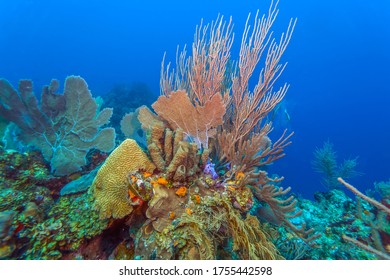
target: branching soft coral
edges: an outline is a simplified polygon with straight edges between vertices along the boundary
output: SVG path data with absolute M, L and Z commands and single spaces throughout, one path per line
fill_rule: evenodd
M 289 43 L 295 26 L 295 21 L 291 20 L 286 31 L 278 41 L 272 38 L 271 28 L 278 14 L 277 4 L 272 3 L 268 15 L 260 18 L 256 15 L 253 22 L 253 27 L 250 26 L 248 17 L 241 42 L 239 61 L 231 63 L 236 67 L 228 68 L 231 55 L 231 47 L 233 42 L 232 21 L 226 22 L 220 17 L 210 25 L 201 25 L 196 29 L 194 41 L 192 45 L 192 56 L 187 56 L 185 49 L 177 55 L 176 72 L 170 69 L 170 64 L 165 68 L 163 60 L 161 79 L 161 89 L 163 96 L 169 97 L 174 90 L 185 90 L 188 94 L 192 103 L 203 106 L 209 102 L 217 95 L 221 94 L 226 108 L 222 124 L 218 129 L 217 138 L 214 145 L 219 162 L 229 163 L 240 167 L 242 172 L 253 172 L 256 166 L 270 163 L 284 156 L 283 149 L 290 144 L 289 139 L 293 135 L 284 133 L 280 139 L 273 144 L 267 136 L 272 129 L 272 123 L 263 121 L 267 115 L 281 102 L 288 90 L 288 84 L 283 85 L 275 91 L 273 87 L 285 68 L 286 64 L 280 61 Z M 252 90 L 249 86 L 249 80 L 263 57 L 265 62 L 257 83 Z M 192 120 L 188 119 L 180 126 L 184 131 L 183 125 L 188 125 Z
M 319 235 L 313 233 L 314 229 L 307 229 L 305 223 L 302 223 L 299 227 L 293 224 L 290 220 L 301 215 L 303 212 L 296 207 L 297 201 L 292 195 L 288 195 L 291 189 L 292 188 L 283 189 L 282 187 L 278 187 L 271 183 L 266 183 L 268 184 L 258 186 L 254 191 L 255 196 L 261 201 L 266 202 L 271 209 L 276 219 L 290 229 L 295 233 L 308 244 L 319 237 Z
M 358 176 L 362 173 L 356 171 L 357 162 L 357 158 L 344 160 L 342 164 L 337 163 L 337 154 L 333 147 L 333 145 L 330 141 L 326 141 L 321 148 L 317 148 L 314 152 L 314 159 L 312 163 L 314 170 L 324 175 L 323 179 L 323 183 L 327 188 L 332 189 L 339 187 L 340 185 L 337 179 L 338 177 L 342 177 L 347 179 Z

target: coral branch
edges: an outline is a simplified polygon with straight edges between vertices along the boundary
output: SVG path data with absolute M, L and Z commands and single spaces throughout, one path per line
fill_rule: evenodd
M 284 197 L 290 192 L 291 188 L 284 189 L 281 187 L 277 187 L 272 184 L 265 184 L 264 186 L 260 185 L 255 189 L 254 194 L 259 200 L 267 203 L 271 209 L 278 221 L 285 224 L 289 228 L 308 244 L 309 244 L 320 236 L 319 234 L 314 234 L 314 229 L 306 229 L 306 224 L 302 223 L 299 228 L 291 222 L 290 219 L 300 216 L 303 212 L 296 207 L 297 200 L 291 195 L 286 198 Z
M 343 179 L 339 177 L 338 180 L 341 183 L 359 197 L 363 199 L 378 209 L 383 211 L 389 215 L 390 215 L 390 208 L 387 207 L 381 203 L 365 195 L 358 190 L 354 187 L 348 183 L 343 180 Z
M 374 248 L 363 243 L 359 241 L 349 237 L 345 235 L 342 236 L 342 237 L 345 241 L 349 242 L 366 251 L 367 251 L 376 255 L 382 259 L 386 260 L 390 260 L 390 256 Z

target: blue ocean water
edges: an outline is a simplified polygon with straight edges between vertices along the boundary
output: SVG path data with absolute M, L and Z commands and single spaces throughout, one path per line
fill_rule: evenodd
M 358 170 L 365 174 L 350 181 L 363 190 L 373 186 L 373 182 L 390 179 L 390 88 L 389 84 L 390 46 L 390 4 L 386 0 L 370 1 L 316 1 L 302 0 L 292 1 L 282 0 L 279 5 L 280 13 L 274 27 L 277 34 L 286 29 L 289 19 L 297 17 L 298 21 L 293 38 L 284 57 L 289 64 L 280 81 L 292 84 L 283 105 L 291 120 L 278 122 L 273 137 L 286 126 L 295 133 L 292 144 L 286 150 L 287 156 L 270 166 L 270 171 L 284 176 L 286 185 L 292 186 L 294 191 L 309 198 L 316 191 L 325 189 L 320 182 L 320 175 L 314 172 L 311 165 L 314 150 L 328 140 L 332 141 L 340 159 L 359 156 Z M 0 75 L 16 86 L 18 79 L 33 79 L 36 93 L 53 78 L 63 81 L 67 75 L 80 75 L 86 80 L 94 95 L 103 95 L 118 83 L 145 82 L 157 96 L 159 92 L 160 65 L 163 54 L 167 51 L 167 60 L 174 61 L 177 45 L 191 44 L 195 27 L 202 17 L 206 23 L 214 19 L 220 14 L 233 17 L 236 37 L 232 57 L 237 57 L 241 33 L 249 12 L 255 13 L 258 8 L 263 14 L 268 7 L 270 1 L 222 1 L 115 1 L 29 1 L 15 0 L 0 2 Z

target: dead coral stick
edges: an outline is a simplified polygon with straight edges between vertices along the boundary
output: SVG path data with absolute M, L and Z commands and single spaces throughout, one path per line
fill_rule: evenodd
M 363 199 L 377 208 L 383 211 L 389 215 L 390 215 L 390 208 L 387 207 L 381 203 L 365 195 L 358 190 L 354 187 L 348 183 L 343 180 L 343 179 L 339 177 L 338 180 L 341 183 L 359 197 Z
M 374 248 L 363 243 L 359 241 L 349 237 L 345 235 L 343 235 L 342 238 L 346 241 L 351 243 L 364 250 L 374 254 L 378 256 L 379 258 L 387 260 L 390 260 L 390 256 Z M 340 179 L 339 181 L 341 182 Z

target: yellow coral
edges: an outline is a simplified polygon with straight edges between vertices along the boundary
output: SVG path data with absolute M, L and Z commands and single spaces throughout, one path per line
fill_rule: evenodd
M 155 168 L 154 164 L 150 161 L 146 155 L 134 140 L 126 139 L 113 151 L 99 170 L 92 184 L 92 188 L 95 199 L 95 207 L 99 210 L 101 218 L 107 218 L 111 217 L 116 218 L 121 218 L 132 212 L 133 208 L 130 202 L 128 192 L 128 184 L 127 177 L 130 172 L 134 172 L 142 169 L 148 172 L 152 172 Z

